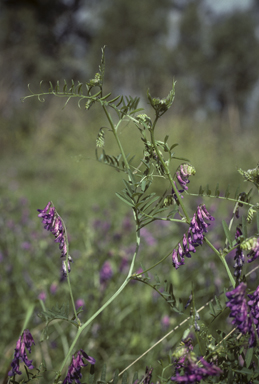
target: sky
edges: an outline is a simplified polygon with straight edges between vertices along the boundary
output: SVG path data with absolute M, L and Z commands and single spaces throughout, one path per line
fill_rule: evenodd
M 214 11 L 219 13 L 233 11 L 234 9 L 238 10 L 243 10 L 247 8 L 252 5 L 253 1 L 253 0 L 205 0 L 205 4 L 206 2 Z

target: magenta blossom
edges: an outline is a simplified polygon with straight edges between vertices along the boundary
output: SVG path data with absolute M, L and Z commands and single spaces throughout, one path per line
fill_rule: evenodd
M 44 228 L 52 233 L 55 237 L 55 242 L 59 242 L 59 249 L 61 250 L 62 266 L 63 276 L 67 276 L 67 272 L 71 272 L 70 262 L 72 262 L 72 259 L 70 255 L 67 256 L 67 238 L 65 230 L 62 221 L 55 208 L 51 206 L 51 202 L 49 202 L 43 210 L 38 209 L 38 217 L 42 217 L 42 223 L 45 224 Z M 67 258 L 67 266 L 66 265 L 66 256 Z
M 38 296 L 38 299 L 43 301 L 44 303 L 45 301 L 47 296 L 46 293 L 47 292 L 41 291 Z
M 190 223 L 190 226 L 186 237 L 184 233 L 182 244 L 183 242 L 183 247 L 179 242 L 177 252 L 175 248 L 172 255 L 172 262 L 173 266 L 177 269 L 182 265 L 184 265 L 184 257 L 190 258 L 191 256 L 190 252 L 195 253 L 196 251 L 196 247 L 203 244 L 204 233 L 208 232 L 208 226 L 211 225 L 204 220 L 210 221 L 214 221 L 216 219 L 212 216 L 211 216 L 207 210 L 204 204 L 197 207 L 197 211 L 194 215 Z
M 31 353 L 31 348 L 32 344 L 36 345 L 31 334 L 28 330 L 24 330 L 24 331 L 18 340 L 16 346 L 13 360 L 11 364 L 12 369 L 8 374 L 9 376 L 13 376 L 17 374 L 21 375 L 22 374 L 20 370 L 19 369 L 19 365 L 20 361 L 24 362 L 24 363 L 29 369 L 33 369 L 32 360 L 29 360 L 27 356 L 25 348 Z
M 85 305 L 85 301 L 84 300 L 80 298 L 81 299 L 77 299 L 75 304 L 76 308 L 77 309 L 81 307 L 84 307 Z
M 259 320 L 259 286 L 253 294 L 246 295 L 246 284 L 242 282 L 236 288 L 231 291 L 226 293 L 226 295 L 229 300 L 225 305 L 230 308 L 230 314 L 229 316 L 233 318 L 232 324 L 237 326 L 238 330 L 244 335 L 246 334 L 250 335 L 248 348 L 256 346 L 256 340 L 255 329 L 259 338 L 259 328 L 258 324 Z M 248 296 L 249 300 L 246 300 Z
M 195 360 L 189 355 L 186 355 L 183 364 L 183 375 L 177 372 L 174 376 L 170 377 L 173 382 L 185 384 L 193 383 L 197 383 L 206 378 L 210 376 L 213 376 L 220 375 L 222 372 L 219 367 L 216 366 L 209 363 L 202 358 L 200 360 L 201 364 L 202 362 L 203 367 L 199 366 Z
M 92 365 L 94 365 L 96 361 L 93 357 L 88 356 L 86 352 L 81 349 L 77 352 L 77 357 L 73 356 L 71 364 L 68 369 L 68 372 L 63 384 L 73 384 L 74 379 L 76 384 L 81 384 L 80 379 L 82 378 L 81 369 L 83 367 L 85 367 L 89 364 L 85 364 L 84 358 L 85 359 Z

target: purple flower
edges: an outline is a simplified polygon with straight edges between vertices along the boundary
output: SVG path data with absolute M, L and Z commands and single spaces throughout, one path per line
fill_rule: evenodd
M 44 303 L 45 301 L 47 296 L 46 293 L 47 292 L 41 291 L 38 296 L 38 299 L 43 301 Z
M 246 284 L 242 282 L 236 288 L 231 291 L 226 293 L 226 295 L 229 300 L 226 304 L 226 306 L 230 308 L 231 314 L 230 312 L 230 317 L 233 317 L 234 319 L 232 322 L 233 325 L 236 325 L 240 332 L 244 334 L 249 331 L 251 325 L 249 320 L 248 313 L 248 306 L 246 300 Z
M 69 254 L 67 260 L 67 264 L 66 266 L 67 246 L 67 240 L 65 230 L 63 227 L 62 221 L 55 208 L 56 207 L 51 207 L 51 202 L 49 202 L 43 210 L 38 209 L 38 217 L 42 217 L 42 223 L 45 224 L 44 228 L 52 233 L 55 237 L 55 242 L 59 242 L 59 249 L 61 250 L 62 266 L 63 276 L 67 276 L 67 272 L 70 272 L 71 270 L 70 262 L 72 262 L 72 258 Z
M 194 175 L 195 175 L 196 171 L 194 167 L 188 164 L 181 164 L 177 171 L 176 172 L 176 177 L 180 185 L 184 190 L 188 190 L 187 184 L 190 182 L 189 177 L 189 176 Z
M 77 299 L 75 305 L 77 310 L 79 307 L 84 307 L 85 305 L 85 301 L 82 299 Z
M 249 299 L 247 302 L 246 293 L 246 284 L 242 282 L 235 289 L 231 291 L 226 293 L 226 295 L 229 300 L 226 305 L 226 306 L 230 308 L 230 317 L 234 318 L 232 324 L 236 325 L 238 329 L 244 336 L 247 332 L 250 336 L 249 341 L 249 348 L 255 346 L 256 346 L 256 338 L 253 325 L 254 324 L 259 337 L 259 329 L 258 325 L 259 313 L 259 285 L 254 294 L 247 295 Z
M 218 367 L 209 363 L 202 358 L 201 357 L 200 361 L 203 365 L 203 367 L 201 367 L 195 362 L 191 356 L 192 355 L 188 355 L 184 357 L 183 367 L 184 373 L 183 377 L 181 374 L 177 372 L 175 376 L 170 378 L 172 379 L 171 380 L 177 383 L 187 384 L 192 383 L 196 383 L 204 379 L 209 376 L 215 376 L 220 374 L 223 372 Z
M 249 294 L 247 295 L 249 299 L 248 304 L 248 306 L 250 307 L 252 318 L 253 316 L 253 321 L 256 326 L 257 327 L 258 327 L 259 319 L 259 285 L 253 294 Z
M 24 362 L 26 366 L 30 369 L 33 369 L 32 360 L 29 360 L 26 354 L 25 346 L 29 352 L 30 354 L 31 352 L 31 348 L 32 344 L 36 345 L 31 334 L 28 330 L 24 330 L 23 334 L 20 336 L 17 342 L 16 346 L 13 360 L 11 364 L 12 369 L 8 374 L 9 376 L 13 376 L 17 374 L 21 375 L 22 374 L 19 370 L 19 366 L 20 360 Z
M 81 368 L 86 366 L 89 364 L 85 364 L 84 360 L 82 359 L 84 358 L 92 365 L 94 365 L 96 361 L 93 357 L 88 356 L 81 348 L 77 353 L 76 357 L 73 356 L 71 365 L 69 366 L 67 375 L 64 381 L 63 380 L 63 384 L 73 384 L 73 380 L 75 380 L 75 383 L 80 384 L 81 384 L 80 379 L 82 378 L 81 369 Z
M 253 261 L 258 258 L 259 254 L 259 238 L 253 237 L 248 239 L 247 239 L 240 244 L 241 249 L 250 251 L 247 255 L 248 258 L 252 258 L 249 260 L 248 261 L 249 263 Z
M 103 284 L 105 283 L 112 278 L 113 274 L 111 266 L 109 262 L 107 260 L 103 265 L 100 272 L 100 283 Z
M 178 259 L 178 254 L 176 250 L 174 248 L 172 256 L 172 262 L 173 266 L 177 269 L 182 265 L 184 265 L 184 259 L 182 256 L 180 263 Z
M 209 213 L 204 205 L 197 207 L 197 211 L 194 215 L 190 223 L 190 226 L 187 234 L 187 238 L 184 233 L 183 240 L 183 248 L 179 242 L 178 247 L 178 251 L 174 250 L 172 256 L 172 261 L 173 265 L 177 270 L 180 266 L 184 264 L 184 256 L 190 258 L 191 256 L 190 252 L 196 253 L 195 247 L 203 244 L 204 233 L 208 232 L 207 228 L 211 224 L 204 222 L 207 220 L 214 221 L 215 219 Z M 180 262 L 178 261 L 178 257 L 180 257 Z

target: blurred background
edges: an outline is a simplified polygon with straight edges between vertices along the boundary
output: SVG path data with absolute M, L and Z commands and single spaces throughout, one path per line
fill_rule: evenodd
M 169 91 L 173 80 L 177 80 L 174 106 L 161 121 L 161 132 L 172 134 L 171 138 L 179 143 L 197 168 L 201 167 L 209 182 L 219 176 L 223 182 L 230 181 L 236 168 L 245 162 L 251 167 L 257 162 L 257 141 L 251 138 L 257 128 L 259 97 L 259 6 L 257 1 L 249 0 L 238 1 L 186 0 L 148 0 L 124 2 L 117 0 L 26 0 L 2 0 L 0 7 L 1 30 L 0 35 L 1 54 L 0 59 L 0 157 L 14 165 L 18 155 L 20 168 L 25 160 L 23 154 L 34 157 L 34 161 L 24 165 L 25 169 L 19 174 L 29 179 L 39 155 L 45 159 L 38 164 L 47 167 L 48 162 L 54 155 L 63 158 L 83 154 L 91 165 L 86 169 L 86 159 L 83 164 L 84 171 L 94 175 L 96 164 L 91 149 L 98 130 L 105 121 L 96 110 L 88 112 L 76 109 L 76 104 L 71 103 L 63 110 L 64 101 L 46 97 L 46 102 L 41 104 L 34 98 L 21 103 L 20 98 L 28 94 L 27 83 L 34 92 L 39 92 L 39 81 L 45 82 L 47 90 L 49 80 L 53 82 L 73 79 L 84 83 L 98 71 L 102 47 L 106 45 L 106 71 L 104 92 L 142 97 L 141 106 L 148 108 L 145 95 L 148 88 L 153 96 L 164 97 Z M 102 177 L 94 177 L 100 194 L 103 186 Z M 232 160 L 225 160 L 224 155 L 232 152 Z M 83 183 L 82 178 L 77 177 L 77 184 Z M 55 165 L 61 167 L 60 160 Z M 82 163 L 76 168 L 81 169 Z M 196 179 L 200 184 L 199 175 Z
M 161 140 L 168 134 L 172 143 L 177 142 L 176 155 L 189 158 L 198 172 L 190 182 L 190 191 L 197 192 L 200 184 L 209 184 L 212 189 L 219 183 L 224 191 L 228 184 L 232 193 L 240 184 L 240 191 L 249 189 L 236 171 L 238 167 L 245 169 L 254 168 L 258 161 L 259 71 L 259 3 L 255 0 L 140 0 L 25 0 L 0 0 L 0 150 L 1 236 L 0 261 L 2 265 L 0 288 L 5 298 L 1 328 L 5 330 L 6 356 L 11 357 L 15 340 L 19 334 L 27 304 L 22 299 L 30 287 L 30 300 L 36 300 L 41 291 L 46 293 L 49 306 L 56 301 L 50 288 L 54 281 L 59 281 L 58 261 L 45 260 L 45 252 L 57 254 L 41 228 L 36 209 L 44 207 L 51 199 L 67 224 L 78 265 L 83 268 L 91 258 L 96 262 L 95 273 L 91 269 L 89 277 L 96 276 L 94 285 L 86 284 L 87 277 L 73 265 L 75 283 L 82 279 L 83 284 L 78 287 L 78 297 L 99 303 L 104 299 L 104 292 L 98 300 L 94 289 L 98 289 L 100 268 L 108 257 L 115 271 L 123 257 L 129 255 L 134 235 L 132 223 L 127 226 L 128 208 L 116 200 L 115 192 L 123 189 L 122 176 L 112 169 L 97 162 L 95 158 L 95 141 L 100 127 L 108 125 L 97 105 L 87 111 L 71 100 L 63 110 L 65 99 L 46 97 L 44 104 L 33 98 L 21 102 L 21 97 L 30 94 L 27 85 L 37 94 L 41 80 L 48 90 L 48 81 L 87 82 L 98 70 L 102 47 L 106 45 L 106 68 L 104 93 L 112 92 L 113 97 L 121 94 L 141 97 L 140 105 L 153 117 L 145 98 L 148 87 L 153 97 L 165 97 L 170 90 L 173 80 L 177 80 L 175 101 L 169 112 L 162 117 L 156 138 Z M 127 328 L 118 330 L 115 325 L 118 312 L 113 320 L 106 316 L 92 329 L 90 345 L 93 350 L 99 349 L 98 356 L 86 349 L 87 353 L 104 361 L 111 357 L 112 370 L 116 369 L 118 357 L 130 346 L 119 366 L 121 370 L 166 332 L 168 325 L 177 325 L 177 320 L 162 321 L 169 313 L 165 304 L 157 302 L 148 292 L 141 303 L 132 305 L 130 292 L 126 301 L 119 303 L 126 309 L 118 320 Z M 196 286 L 202 305 L 205 292 L 213 295 L 225 281 L 218 272 L 224 273 L 212 255 L 205 280 L 202 253 L 193 266 L 196 271 L 201 270 Z M 167 240 L 173 246 L 172 234 L 183 235 L 176 229 L 155 227 L 156 239 L 153 245 L 142 235 L 148 246 L 142 248 L 142 261 L 152 254 L 155 260 L 168 250 Z M 142 158 L 143 148 L 137 131 L 128 124 L 121 129 L 121 140 L 130 154 L 137 154 L 136 163 Z M 188 299 L 191 288 L 191 261 L 190 270 L 172 274 L 166 278 L 173 278 L 178 293 Z M 232 208 L 221 203 L 214 204 L 209 198 L 205 203 L 211 205 L 217 219 L 228 219 Z M 56 356 L 57 344 L 53 340 L 53 352 L 42 352 L 50 367 Z M 108 154 L 117 155 L 118 151 L 114 142 L 107 137 L 106 148 Z M 153 188 L 158 194 L 170 186 L 160 181 Z M 136 325 L 135 320 L 143 310 L 151 316 Z M 214 238 L 220 248 L 222 234 L 220 227 Z M 182 336 L 178 335 L 164 347 L 166 351 Z M 3 375 L 7 365 L 6 360 L 0 364 L 0 371 Z M 195 211 L 197 203 L 190 202 L 190 208 Z M 152 318 L 155 308 L 159 308 L 154 322 Z M 115 291 L 115 281 L 107 295 Z M 109 319 L 109 334 L 104 327 Z M 21 262 L 14 267 L 18 254 Z M 159 239 L 165 247 L 157 246 Z M 35 330 L 40 327 L 34 319 Z M 148 361 L 137 367 L 145 367 Z M 120 234 L 113 238 L 114 231 Z M 101 346 L 100 338 L 106 341 Z M 151 358 L 158 356 L 157 350 Z M 120 337 L 119 347 L 116 334 Z

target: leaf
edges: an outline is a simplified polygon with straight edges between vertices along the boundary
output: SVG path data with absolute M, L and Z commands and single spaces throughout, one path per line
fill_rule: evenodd
M 94 383 L 94 379 L 95 375 L 93 374 L 89 374 L 88 379 L 89 384 L 93 384 Z
M 57 81 L 57 83 L 55 87 L 55 91 L 58 92 L 59 92 L 59 81 Z
M 156 196 L 152 198 L 151 194 L 150 196 L 151 196 L 149 201 L 142 207 L 139 209 L 142 211 L 146 211 L 150 206 L 151 205 L 160 198 L 158 197 L 160 196 Z
M 119 369 L 116 369 L 116 370 L 113 377 L 112 382 L 113 384 L 117 384 L 117 383 L 119 379 Z
M 232 246 L 232 243 L 231 234 L 228 227 L 227 223 L 223 220 L 222 219 L 222 223 L 224 231 L 230 247 Z
M 123 373 L 122 378 L 122 384 L 127 384 L 127 381 L 128 375 L 127 371 Z
M 136 383 L 134 382 L 138 380 L 138 372 L 135 372 L 133 377 L 132 384 Z
M 115 193 L 117 197 L 118 197 L 125 203 L 132 207 L 135 207 L 135 204 L 130 201 L 130 199 L 128 199 L 124 196 L 119 193 Z
M 54 308 L 53 306 L 51 309 L 47 309 L 46 307 L 46 310 L 39 313 L 38 316 L 49 323 L 51 321 L 57 319 L 67 320 L 67 321 L 71 322 L 71 321 L 68 317 L 69 310 L 69 306 L 66 304 L 64 304 L 60 306 L 57 303 Z
M 229 183 L 225 192 L 225 196 L 227 199 L 230 195 L 229 188 L 230 186 Z
M 199 191 L 199 195 L 203 195 L 204 191 L 205 190 L 201 187 L 203 186 L 200 186 Z
M 99 383 L 106 383 L 106 364 L 104 364 L 102 368 L 101 377 L 102 378 L 98 381 L 96 382 Z
M 176 143 L 172 145 L 171 144 L 170 151 L 174 148 L 180 144 Z
M 213 304 L 212 306 L 212 302 L 210 300 L 209 305 L 210 309 L 212 313 L 211 314 L 212 316 L 216 315 L 216 313 Z
M 127 181 L 127 180 L 124 179 L 122 180 L 127 190 L 129 195 L 132 196 L 134 192 L 134 189 L 132 188 L 132 184 Z
M 220 192 L 219 189 L 219 184 L 217 184 L 215 191 L 215 196 L 218 197 L 219 197 Z
M 180 157 L 175 157 L 175 156 L 172 158 L 183 161 L 190 162 L 190 160 L 186 158 Z
M 215 296 L 215 300 L 217 305 L 220 311 L 221 310 L 223 309 L 220 301 L 217 296 Z
M 249 348 L 246 354 L 245 359 L 246 365 L 248 369 L 250 365 L 253 357 L 254 352 L 254 348 L 252 347 L 250 348 Z
M 209 188 L 209 184 L 207 184 L 206 189 L 206 193 L 209 197 L 211 194 L 211 189 Z
M 235 192 L 234 199 L 238 199 L 240 186 L 238 186 Z

